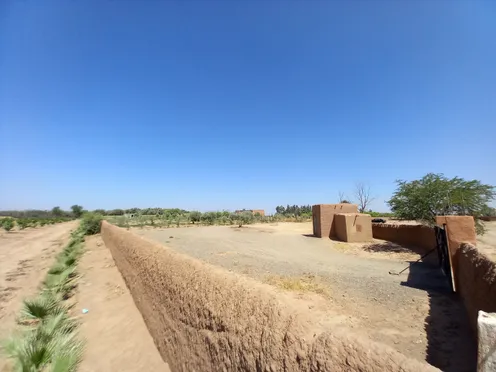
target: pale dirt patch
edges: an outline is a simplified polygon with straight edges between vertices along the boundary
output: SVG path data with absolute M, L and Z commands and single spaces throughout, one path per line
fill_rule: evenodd
M 151 337 L 140 313 L 136 307 L 129 291 L 115 264 L 111 254 L 99 236 L 87 237 L 85 254 L 78 265 L 78 269 L 82 275 L 78 283 L 77 304 L 75 311 L 79 313 L 79 318 L 81 322 L 80 334 L 86 341 L 86 346 L 84 358 L 78 370 L 79 372 L 108 371 L 170 371 L 169 367 L 162 359 Z M 85 314 L 80 313 L 83 308 L 90 310 Z
M 320 295 L 328 299 L 330 295 L 330 287 L 324 284 L 316 277 L 311 275 L 307 275 L 299 277 L 287 277 L 275 275 L 268 275 L 264 280 L 265 283 L 272 285 L 284 290 L 291 291 L 299 293 L 303 293 L 310 292 Z
M 496 221 L 488 221 L 484 223 L 486 230 L 486 234 L 477 237 L 477 248 L 484 254 L 494 261 L 496 261 Z
M 53 261 L 54 257 L 69 240 L 71 230 L 77 227 L 78 221 L 72 221 L 54 225 L 9 232 L 3 232 L 0 236 L 0 341 L 6 340 L 16 327 L 16 319 L 21 308 L 23 299 L 37 294 L 40 285 Z M 9 371 L 9 363 L 0 352 L 0 371 Z

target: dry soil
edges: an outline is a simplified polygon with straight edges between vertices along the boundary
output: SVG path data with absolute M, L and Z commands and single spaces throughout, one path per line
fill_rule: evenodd
M 81 322 L 80 331 L 86 342 L 85 357 L 78 371 L 169 371 L 167 364 L 163 362 L 122 278 L 114 263 L 110 252 L 103 244 L 99 236 L 87 238 L 85 254 L 78 267 L 81 276 L 72 311 Z M 16 327 L 16 318 L 21 307 L 23 298 L 35 295 L 48 269 L 52 264 L 55 256 L 69 240 L 71 230 L 77 228 L 77 221 L 55 225 L 6 233 L 0 232 L 0 341 L 5 340 Z M 5 372 L 12 370 L 9 362 L 0 352 L 0 371 Z M 86 314 L 82 314 L 83 307 L 90 311 Z
M 227 226 L 197 227 L 161 229 L 132 229 L 136 233 L 166 244 L 172 248 L 205 261 L 248 276 L 286 290 L 296 291 L 300 298 L 307 299 L 310 307 L 317 307 L 328 314 L 325 326 L 350 327 L 370 339 L 388 344 L 408 356 L 428 362 L 446 371 L 472 371 L 475 366 L 475 347 L 463 305 L 456 297 L 448 294 L 445 278 L 437 268 L 422 264 L 413 266 L 402 275 L 389 275 L 390 270 L 399 272 L 418 256 L 400 249 L 398 254 L 390 251 L 381 253 L 367 252 L 363 245 L 349 244 L 311 237 L 311 224 L 280 223 L 271 225 L 259 225 L 240 228 Z
M 169 367 L 162 359 L 154 344 L 141 315 L 136 307 L 124 281 L 116 267 L 110 251 L 106 248 L 99 236 L 86 238 L 86 248 L 85 253 L 79 264 L 79 270 L 82 276 L 79 282 L 79 287 L 77 296 L 78 310 L 80 314 L 83 308 L 89 311 L 85 314 L 80 316 L 81 326 L 80 330 L 81 334 L 87 341 L 84 359 L 78 371 L 82 372 L 105 371 L 120 371 L 124 372 L 149 371 L 170 371 Z
M 37 228 L 30 228 L 20 231 L 4 232 L 0 233 L 0 340 L 4 340 L 14 329 L 16 325 L 15 319 L 19 312 L 23 299 L 36 294 L 39 286 L 57 252 L 61 250 L 69 238 L 71 229 L 77 227 L 77 222 L 72 221 L 64 223 Z M 0 371 L 8 370 L 8 363 L 0 353 Z
M 496 261 L 496 221 L 490 221 L 488 222 L 484 222 L 486 229 L 486 233 L 483 235 L 477 237 L 477 248 L 483 253 L 494 261 Z

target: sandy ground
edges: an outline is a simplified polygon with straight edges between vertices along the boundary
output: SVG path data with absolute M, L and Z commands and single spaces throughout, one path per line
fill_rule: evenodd
M 486 255 L 494 261 L 496 261 L 496 221 L 489 221 L 484 223 L 486 228 L 486 232 L 483 236 L 478 236 L 477 248 Z
M 470 371 L 475 369 L 475 347 L 462 303 L 454 296 L 447 293 L 446 280 L 438 269 L 424 264 L 416 265 L 400 276 L 388 274 L 390 270 L 400 271 L 419 256 L 409 253 L 377 253 L 363 251 L 362 245 L 350 244 L 311 237 L 311 224 L 303 223 L 256 224 L 242 228 L 222 226 L 160 229 L 131 229 L 136 233 L 166 244 L 172 248 L 211 263 L 270 284 L 295 286 L 295 282 L 310 283 L 310 292 L 315 288 L 319 295 L 309 292 L 301 293 L 299 297 L 308 300 L 309 306 L 327 312 L 327 325 L 349 327 L 373 340 L 385 343 L 411 357 L 428 362 L 446 371 Z
M 80 331 L 86 342 L 85 357 L 78 371 L 143 371 L 147 370 L 160 371 L 170 371 L 167 364 L 163 362 L 122 278 L 113 261 L 111 254 L 103 244 L 99 236 L 87 238 L 87 250 L 78 267 L 81 276 L 74 302 L 73 314 L 81 321 Z M 5 340 L 16 327 L 16 321 L 23 299 L 36 294 L 43 279 L 55 256 L 69 240 L 70 232 L 77 227 L 77 221 L 37 228 L 31 228 L 16 232 L 0 232 L 0 340 Z M 0 354 L 0 371 L 10 371 L 10 363 Z M 81 309 L 86 308 L 90 311 L 83 315 Z
M 116 267 L 110 252 L 105 246 L 99 236 L 94 236 L 86 239 L 86 251 L 79 265 L 79 270 L 82 276 L 79 282 L 79 288 L 77 298 L 79 314 L 83 308 L 88 309 L 88 313 L 80 316 L 81 324 L 80 333 L 87 341 L 84 359 L 78 370 L 81 372 L 100 371 L 170 371 L 169 367 L 162 359 L 153 342 L 140 313 L 136 307 L 123 279 Z
M 36 294 L 39 286 L 52 262 L 53 258 L 62 248 L 69 239 L 70 231 L 78 225 L 76 221 L 6 233 L 0 233 L 0 340 L 7 338 L 16 326 L 15 319 L 19 312 L 23 299 Z M 0 371 L 7 371 L 7 362 L 0 353 Z

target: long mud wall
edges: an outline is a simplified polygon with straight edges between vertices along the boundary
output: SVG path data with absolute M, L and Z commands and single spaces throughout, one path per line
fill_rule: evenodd
M 481 253 L 473 246 L 467 243 L 463 243 L 457 251 L 455 255 L 458 264 L 456 274 L 458 278 L 459 287 L 458 290 L 467 310 L 471 325 L 475 332 L 477 332 L 477 323 L 478 311 L 482 310 L 486 312 L 496 312 L 496 263 Z
M 429 365 L 410 359 L 386 346 L 365 340 L 343 331 L 322 331 L 295 302 L 272 290 L 269 286 L 206 264 L 104 222 L 102 226 L 102 236 L 130 290 L 132 295 L 163 358 L 174 371 L 381 371 L 437 371 Z
M 436 242 L 434 230 L 432 227 L 422 225 L 390 224 L 372 223 L 372 233 L 374 238 L 385 240 L 398 244 L 410 249 L 415 252 L 422 255 L 428 252 L 432 249 L 436 247 Z

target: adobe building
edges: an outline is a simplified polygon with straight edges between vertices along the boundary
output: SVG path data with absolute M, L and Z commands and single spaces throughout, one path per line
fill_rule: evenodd
M 365 242 L 373 240 L 371 215 L 358 213 L 358 206 L 355 204 L 341 203 L 339 204 L 322 204 L 312 206 L 313 229 L 313 233 L 315 237 L 337 239 L 346 242 Z
M 312 206 L 313 233 L 316 237 L 325 238 L 336 238 L 336 231 L 334 222 L 334 218 L 336 214 L 343 213 L 358 213 L 358 206 L 355 204 L 341 203 L 339 204 L 321 204 Z
M 369 214 L 351 213 L 340 213 L 335 215 L 334 220 L 336 234 L 336 238 L 344 242 L 365 242 L 373 240 L 372 225 L 372 218 Z
M 233 213 L 238 214 L 246 212 L 250 212 L 254 215 L 258 214 L 257 213 L 261 215 L 261 216 L 265 216 L 265 214 L 264 210 L 237 210 Z

